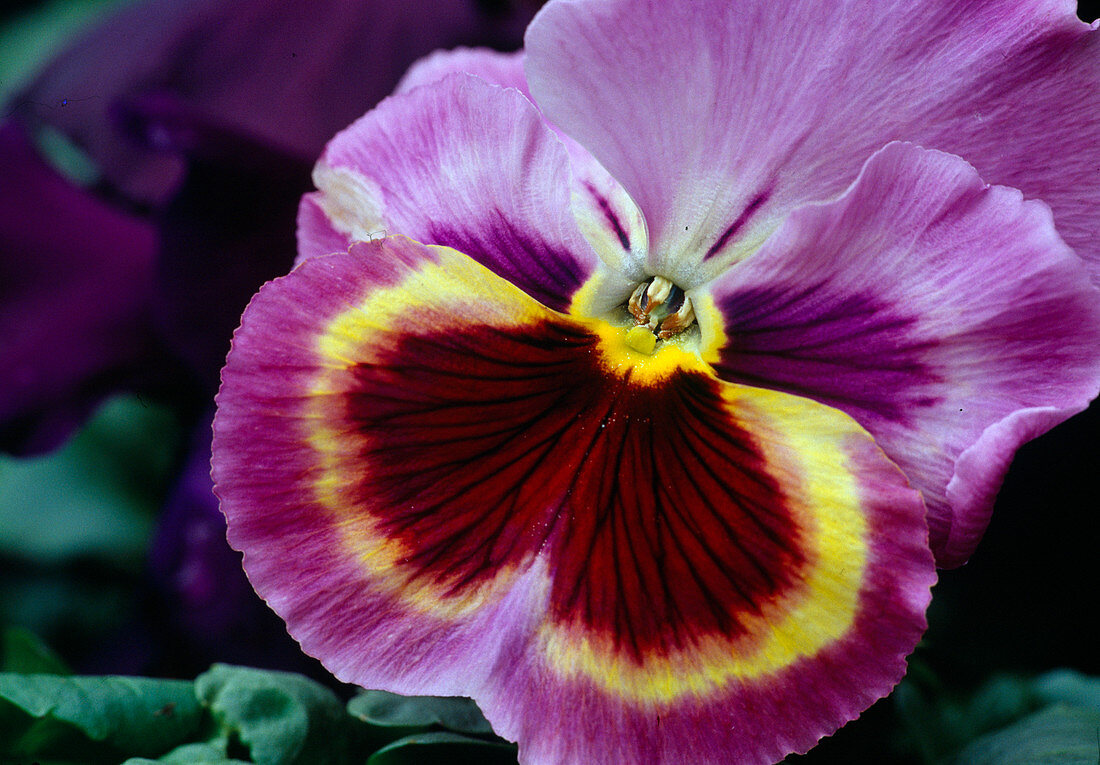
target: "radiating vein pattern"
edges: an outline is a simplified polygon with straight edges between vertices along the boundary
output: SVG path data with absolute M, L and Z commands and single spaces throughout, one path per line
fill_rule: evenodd
M 688 648 L 701 633 L 736 637 L 746 630 L 741 619 L 791 586 L 804 561 L 797 529 L 750 435 L 732 421 L 714 378 L 688 370 L 661 386 L 642 386 L 601 366 L 597 337 L 580 325 L 547 312 L 542 320 L 511 327 L 485 325 L 399 334 L 384 350 L 350 368 L 341 431 L 355 434 L 357 475 L 352 504 L 374 517 L 374 528 L 403 550 L 398 566 L 411 583 L 422 581 L 447 596 L 458 597 L 509 567 L 526 568 L 537 554 L 548 556 L 553 574 L 551 605 L 553 619 L 601 634 L 639 665 L 650 655 Z

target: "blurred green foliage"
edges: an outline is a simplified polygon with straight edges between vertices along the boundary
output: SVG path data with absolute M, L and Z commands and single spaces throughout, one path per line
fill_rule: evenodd
M 514 765 L 517 749 L 497 737 L 471 700 L 458 698 L 404 697 L 377 691 L 362 692 L 345 704 L 332 690 L 297 674 L 217 664 L 193 682 L 123 677 L 80 677 L 38 673 L 0 672 L 0 763 L 23 758 L 56 765 L 83 763 L 185 763 L 285 765 L 339 765 L 364 762 L 368 765 Z M 1095 763 L 1100 760 L 1100 679 L 1063 669 L 1032 677 L 1003 675 L 995 677 L 969 695 L 955 695 L 921 669 L 903 683 L 891 700 L 901 723 L 892 748 L 881 749 L 873 762 L 895 762 L 902 751 L 918 751 L 920 761 L 932 765 L 1023 765 L 1027 763 Z M 27 633 L 4 636 L 20 645 L 15 654 L 31 657 L 30 667 L 52 654 Z M 54 657 L 46 660 L 64 670 Z
M 5 53 L 0 58 L 0 105 L 25 85 L 43 63 L 60 51 L 62 47 L 91 22 L 102 15 L 135 0 L 52 0 L 47 2 L 13 4 L 5 13 L 15 13 L 0 29 L 0 49 Z
M 66 656 L 83 656 L 126 625 L 136 612 L 150 535 L 179 458 L 181 431 L 174 414 L 169 409 L 126 396 L 110 399 L 72 440 L 53 454 L 24 460 L 0 455 L 0 625 L 19 625 L 45 637 Z

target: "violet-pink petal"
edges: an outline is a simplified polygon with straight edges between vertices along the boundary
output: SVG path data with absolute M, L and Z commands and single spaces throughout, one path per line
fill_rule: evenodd
M 395 93 L 405 93 L 415 88 L 441 80 L 448 75 L 463 72 L 477 75 L 488 82 L 502 86 L 515 88 L 530 98 L 523 66 L 524 56 L 523 50 L 505 53 L 485 48 L 459 48 L 451 50 L 437 50 L 412 64 L 395 89 Z
M 555 124 L 548 122 L 550 128 L 564 145 L 568 153 L 574 176 L 574 210 L 586 236 L 606 262 L 617 271 L 636 282 L 644 281 L 653 272 L 645 266 L 648 253 L 648 238 L 645 223 L 636 205 L 623 188 L 587 150 Z M 482 48 L 474 49 L 463 48 L 451 51 L 438 51 L 415 63 L 399 84 L 396 92 L 402 93 L 438 80 L 451 73 L 464 72 L 476 75 L 489 82 L 518 90 L 531 99 L 524 69 L 524 52 L 504 53 Z
M 1082 263 L 1059 238 L 1045 204 L 1024 200 L 1017 190 L 983 184 L 975 170 L 957 157 L 895 142 L 871 157 L 857 182 L 835 202 L 798 208 L 754 257 L 736 266 L 711 288 L 728 336 L 716 369 L 723 378 L 800 394 L 844 410 L 863 425 L 924 495 L 928 507 L 932 547 L 941 566 L 965 562 L 987 521 L 996 488 L 1016 446 L 1087 406 L 1100 388 L 1100 293 L 1090 285 Z
M 1018 410 L 989 426 L 974 444 L 961 453 L 956 462 L 953 476 L 946 489 L 946 497 L 952 507 L 969 508 L 969 512 L 955 514 L 940 554 L 943 566 L 959 565 L 965 562 L 984 534 L 988 525 L 996 496 L 1017 448 L 1044 433 L 1080 411 L 1080 408 L 1062 409 L 1048 406 Z
M 554 0 L 534 19 L 526 38 L 528 80 L 534 97 L 547 116 L 590 150 L 627 189 L 647 218 L 654 247 L 685 287 L 694 287 L 750 253 L 787 212 L 803 202 L 829 199 L 844 190 L 871 153 L 891 140 L 908 140 L 963 156 L 990 182 L 1011 185 L 1050 203 L 1063 238 L 1090 262 L 1094 278 L 1100 279 L 1100 223 L 1093 213 L 1100 201 L 1100 87 L 1100 45 L 1088 25 L 1077 20 L 1069 0 L 904 0 L 841 2 L 837 0 L 706 0 L 670 3 L 663 0 Z
M 456 73 L 434 83 L 388 99 L 338 135 L 328 145 L 313 176 L 322 192 L 310 201 L 324 207 L 331 226 L 316 232 L 308 226 L 316 218 L 307 211 L 301 214 L 300 260 L 325 251 L 309 249 L 313 241 L 324 242 L 334 229 L 352 241 L 399 233 L 424 243 L 450 246 L 474 258 L 552 309 L 566 310 L 577 290 L 598 267 L 598 257 L 580 232 L 571 207 L 572 174 L 568 155 L 529 100 L 518 91 L 489 84 L 474 75 Z
M 322 360 L 315 344 L 318 328 L 357 303 L 365 292 L 396 283 L 431 252 L 412 241 L 397 245 L 381 242 L 354 244 L 348 252 L 308 260 L 289 275 L 267 283 L 253 299 L 234 338 L 217 401 L 212 452 L 212 474 L 222 510 L 229 522 L 228 539 L 233 548 L 244 551 L 244 568 L 254 588 L 287 623 L 289 631 L 308 654 L 320 657 L 335 675 L 353 682 L 370 666 L 371 686 L 407 694 L 468 695 L 477 692 L 490 667 L 480 665 L 498 654 L 498 643 L 525 624 L 516 614 L 528 610 L 512 601 L 523 591 L 460 623 L 415 617 L 404 603 L 366 578 L 362 567 L 348 554 L 338 529 L 304 477 L 317 474 L 317 453 L 305 436 L 315 415 L 307 411 L 302 393 L 309 390 Z M 382 631 L 388 640 L 364 640 L 364 636 Z
M 351 243 L 349 236 L 336 228 L 325 212 L 320 202 L 322 192 L 314 191 L 304 195 L 300 201 L 296 220 L 298 257 L 296 262 L 323 255 L 345 252 Z

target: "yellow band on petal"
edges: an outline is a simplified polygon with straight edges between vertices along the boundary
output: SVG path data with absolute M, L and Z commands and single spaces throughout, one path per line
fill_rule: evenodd
M 555 524 L 551 515 L 571 489 L 557 480 L 563 459 L 572 460 L 567 471 L 582 471 L 585 445 L 627 401 L 647 401 L 660 408 L 662 384 L 688 378 L 714 393 L 715 417 L 724 411 L 732 431 L 750 434 L 743 447 L 760 459 L 793 530 L 785 543 L 798 550 L 800 565 L 757 606 L 760 613 L 736 613 L 740 631 L 733 637 L 719 633 L 690 635 L 674 647 L 639 655 L 623 650 L 618 636 L 587 626 L 582 619 L 547 617 L 536 633 L 537 645 L 553 671 L 564 678 L 588 681 L 612 693 L 642 703 L 669 703 L 686 695 L 705 696 L 736 682 L 760 679 L 816 654 L 846 635 L 856 615 L 868 554 L 860 488 L 847 457 L 849 440 L 870 437 L 843 413 L 795 396 L 721 383 L 696 351 L 698 338 L 685 334 L 640 350 L 628 335 L 632 326 L 556 314 L 466 256 L 450 249 L 431 247 L 429 258 L 407 267 L 397 284 L 378 288 L 331 319 L 315 341 L 319 369 L 310 388 L 311 403 L 302 422 L 302 435 L 316 453 L 316 472 L 310 476 L 316 501 L 329 513 L 348 557 L 362 569 L 364 585 L 384 592 L 414 611 L 446 620 L 466 619 L 503 597 L 545 549 L 537 545 L 494 557 L 492 538 L 476 552 L 493 558 L 472 578 L 460 563 L 437 566 L 409 563 L 424 553 L 415 534 L 395 533 L 394 518 L 415 513 L 420 494 L 380 513 L 378 496 L 361 490 L 363 474 L 379 468 L 364 452 L 389 447 L 390 426 L 377 422 L 364 434 L 347 414 L 348 400 L 362 394 L 360 372 L 381 381 L 376 395 L 391 396 L 390 374 L 409 338 L 437 343 L 405 381 L 424 379 L 441 353 L 449 365 L 431 385 L 482 386 L 478 378 L 506 360 L 477 360 L 469 328 L 530 340 L 534 360 L 511 363 L 517 381 L 535 379 L 561 367 L 571 371 L 551 396 L 536 392 L 546 413 L 565 411 L 561 427 L 585 426 L 550 444 L 568 445 L 563 454 L 551 450 L 536 464 L 560 466 L 516 482 L 517 492 L 552 483 L 555 489 L 509 509 L 505 517 L 526 513 L 523 528 L 503 522 L 499 533 L 529 540 Z M 445 480 L 463 481 L 484 447 L 500 455 L 490 426 L 488 440 L 455 456 L 464 466 Z M 463 400 L 433 386 L 415 404 L 445 412 Z M 506 443 L 520 451 L 532 423 L 524 423 Z M 447 511 L 473 517 L 482 511 L 464 500 Z M 412 521 L 418 530 L 447 520 L 441 515 Z M 638 410 L 632 421 L 643 427 L 651 410 Z M 420 437 L 434 443 L 434 431 L 420 429 Z M 596 485 L 592 473 L 581 488 Z M 432 444 L 433 455 L 448 451 Z M 418 417 L 417 408 L 401 411 Z
M 847 439 L 869 439 L 868 435 L 843 413 L 795 396 L 742 386 L 726 385 L 722 393 L 730 412 L 739 425 L 754 434 L 773 478 L 785 490 L 808 560 L 802 582 L 773 602 L 761 603 L 762 615 L 741 617 L 748 633 L 734 640 L 717 634 L 699 634 L 692 646 L 647 657 L 640 663 L 615 647 L 614 636 L 594 634 L 577 624 L 543 623 L 536 641 L 549 666 L 564 679 L 583 679 L 615 695 L 639 702 L 665 704 L 687 695 L 707 697 L 734 682 L 759 680 L 817 653 L 848 634 L 856 616 L 868 553 L 860 490 L 847 456 Z
M 470 322 L 510 328 L 540 321 L 553 313 L 470 258 L 447 247 L 428 247 L 437 260 L 420 263 L 398 284 L 376 290 L 332 319 L 317 338 L 316 351 L 321 369 L 309 391 L 312 402 L 303 425 L 303 436 L 317 454 L 318 471 L 312 482 L 316 500 L 330 512 L 349 556 L 359 563 L 370 582 L 413 609 L 445 619 L 458 619 L 472 614 L 507 591 L 517 575 L 516 565 L 502 565 L 490 581 L 458 588 L 454 582 L 417 579 L 403 563 L 411 552 L 405 544 L 382 531 L 379 519 L 352 492 L 354 482 L 349 478 L 370 467 L 357 459 L 365 436 L 337 427 L 346 421 L 343 395 L 354 392 L 356 383 L 350 371 L 356 366 L 376 363 L 384 351 L 392 348 L 402 335 L 412 330 L 459 334 Z

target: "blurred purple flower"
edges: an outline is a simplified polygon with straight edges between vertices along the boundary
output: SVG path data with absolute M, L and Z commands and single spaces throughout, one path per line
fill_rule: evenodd
M 133 363 L 149 351 L 149 322 L 153 284 L 154 230 L 150 223 L 130 215 L 77 188 L 45 164 L 18 123 L 0 125 L 0 155 L 4 169 L 0 194 L 0 335 L 5 338 L 0 355 L 0 447 L 31 453 L 54 448 L 83 419 L 102 391 L 134 377 Z
M 240 631 L 259 603 L 242 576 L 238 555 L 229 550 L 208 474 L 209 406 L 232 332 L 249 298 L 264 281 L 288 271 L 295 255 L 295 220 L 299 198 L 311 188 L 311 165 L 331 136 L 392 91 L 411 62 L 438 48 L 472 45 L 516 49 L 537 3 L 446 0 L 414 7 L 398 0 L 326 0 L 311 5 L 277 0 L 153 0 L 126 7 L 86 33 L 50 63 L 5 109 L 0 137 L 0 337 L 0 451 L 32 455 L 58 446 L 107 394 L 128 389 L 169 402 L 195 430 L 198 447 L 188 460 L 150 553 L 152 579 L 177 638 L 220 658 L 231 636 L 246 647 L 255 634 Z M 99 175 L 85 188 L 64 177 L 39 155 L 35 140 L 48 131 L 59 132 L 87 155 Z M 257 629 L 275 627 L 278 639 L 291 645 L 274 618 Z
M 327 0 L 310 6 L 278 0 L 154 0 L 125 8 L 90 31 L 51 62 L 11 104 L 0 152 L 6 170 L 0 222 L 0 274 L 4 275 L 0 326 L 27 339 L 0 351 L 0 450 L 29 454 L 54 447 L 104 394 L 120 387 L 148 386 L 150 365 L 165 369 L 149 338 L 155 336 L 187 366 L 197 385 L 174 385 L 173 394 L 200 412 L 214 389 L 230 336 L 249 297 L 262 282 L 285 272 L 293 260 L 296 202 L 310 187 L 311 166 L 329 137 L 390 92 L 411 62 L 436 48 L 476 44 L 515 49 L 533 7 L 491 13 L 474 0 L 443 0 L 415 10 L 397 0 Z M 29 139 L 45 128 L 57 129 L 88 155 L 102 175 L 94 189 L 78 190 L 33 156 Z M 37 348 L 79 347 L 85 363 L 65 353 L 27 351 L 33 337 Z M 65 299 L 66 280 L 79 280 L 87 297 Z
M 152 589 L 150 629 L 153 644 L 159 649 L 151 659 L 157 672 L 188 675 L 202 671 L 213 659 L 241 664 L 259 664 L 308 672 L 317 663 L 302 654 L 297 645 L 287 637 L 281 622 L 254 593 L 242 572 L 241 555 L 225 543 L 225 520 L 211 496 L 209 431 L 202 427 L 195 432 L 193 448 L 164 507 L 159 527 L 150 547 L 149 572 Z

